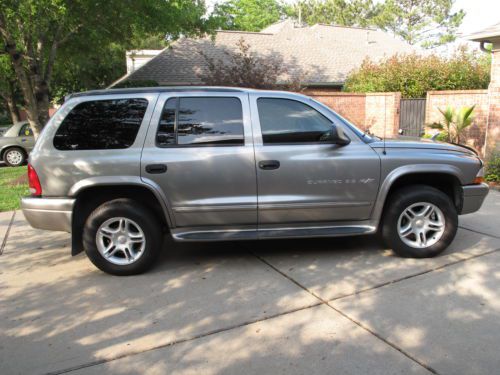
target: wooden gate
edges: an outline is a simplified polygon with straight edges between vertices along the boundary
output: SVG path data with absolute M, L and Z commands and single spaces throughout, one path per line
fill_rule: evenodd
M 425 118 L 426 98 L 420 99 L 401 99 L 400 108 L 400 133 L 405 136 L 419 137 L 423 135 Z

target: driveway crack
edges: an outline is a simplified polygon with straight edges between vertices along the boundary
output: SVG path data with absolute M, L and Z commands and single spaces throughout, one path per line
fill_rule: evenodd
M 395 344 L 391 342 L 366 326 L 362 323 L 356 320 L 337 308 L 330 304 L 330 302 L 324 299 L 288 275 L 283 272 L 266 260 L 253 252 L 249 252 L 254 256 L 269 267 L 280 274 L 299 287 L 317 299 L 323 304 L 358 326 L 369 333 L 374 336 L 381 341 L 390 346 L 411 360 L 416 363 L 430 372 L 434 374 L 439 375 L 438 372 L 431 367 L 404 350 Z
M 467 227 L 459 226 L 461 225 L 457 226 L 461 229 L 467 230 L 475 233 L 491 237 L 498 239 L 500 239 L 500 237 L 492 234 L 483 232 L 473 229 Z
M 2 242 L 0 246 L 0 255 L 2 255 L 5 247 L 6 247 L 7 242 L 11 227 L 12 227 L 15 217 L 17 211 L 14 211 L 12 215 L 9 223 L 5 234 Z

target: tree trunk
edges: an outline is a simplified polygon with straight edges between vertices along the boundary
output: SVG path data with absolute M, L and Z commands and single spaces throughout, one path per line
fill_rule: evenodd
M 45 82 L 42 82 L 36 91 L 35 96 L 37 101 L 37 105 L 38 115 L 37 113 L 38 121 L 42 127 L 48 122 L 49 118 L 49 109 L 50 105 L 49 92 L 48 88 Z
M 17 47 L 15 39 L 13 35 L 8 29 L 6 25 L 5 15 L 0 11 L 0 34 L 3 38 L 5 46 L 5 52 L 9 55 L 15 74 L 23 95 L 27 117 L 35 138 L 37 139 L 43 127 L 49 119 L 49 84 L 57 49 L 59 43 L 54 39 L 51 46 L 45 69 L 43 67 L 44 56 L 42 47 L 38 52 L 34 49 L 27 48 L 26 53 Z M 60 28 L 56 33 L 56 38 L 59 34 Z
M 32 82 L 27 72 L 26 71 L 23 63 L 24 57 L 22 53 L 18 51 L 14 43 L 6 45 L 6 51 L 9 55 L 21 89 L 25 100 L 25 108 L 27 115 L 28 121 L 33 132 L 35 139 L 37 139 L 41 131 L 43 126 L 39 118 L 39 112 L 36 99 L 32 87 Z
M 17 105 L 15 93 L 15 84 L 13 81 L 9 81 L 11 82 L 8 82 L 9 89 L 7 95 L 6 93 L 5 99 L 12 121 L 14 124 L 20 121 L 21 119 L 19 109 Z
M 15 100 L 13 97 L 6 97 L 5 100 L 6 101 L 10 116 L 14 124 L 20 121 L 21 120 L 19 110 L 16 105 Z

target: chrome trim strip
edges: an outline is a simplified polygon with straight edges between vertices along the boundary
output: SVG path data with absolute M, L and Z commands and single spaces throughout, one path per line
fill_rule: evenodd
M 291 209 L 316 209 L 332 207 L 353 207 L 368 206 L 372 204 L 372 202 L 360 201 L 362 202 L 333 202 L 295 203 L 268 203 L 259 204 L 258 207 L 261 210 Z
M 214 206 L 200 205 L 198 206 L 187 206 L 173 207 L 173 211 L 177 213 L 185 213 L 206 212 L 229 211 L 242 211 L 257 210 L 257 205 L 218 205 Z
M 256 229 L 238 229 L 216 230 L 211 229 L 206 231 L 198 229 L 194 230 L 174 231 L 171 236 L 177 241 L 210 241 L 233 240 L 263 239 L 272 238 L 334 237 L 347 236 L 355 235 L 370 234 L 376 232 L 376 227 L 371 225 L 340 225 L 338 226 L 298 227 Z

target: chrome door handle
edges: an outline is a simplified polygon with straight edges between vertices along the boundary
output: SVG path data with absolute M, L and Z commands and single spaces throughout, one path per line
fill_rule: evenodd
M 165 173 L 167 170 L 167 166 L 163 164 L 150 164 L 145 167 L 146 172 L 150 174 L 158 174 Z
M 262 160 L 264 161 L 259 161 L 258 165 L 260 169 L 267 170 L 271 170 L 278 169 L 280 166 L 280 162 L 276 160 Z

